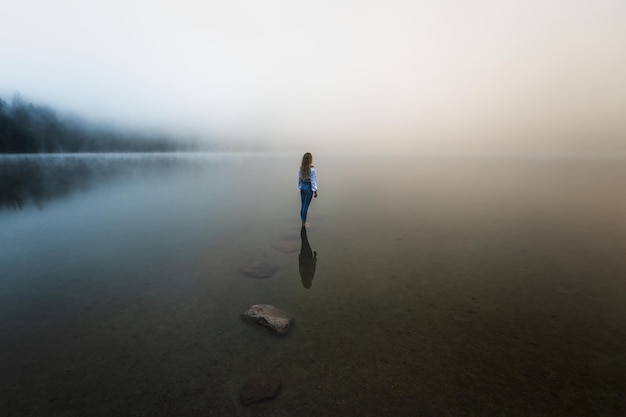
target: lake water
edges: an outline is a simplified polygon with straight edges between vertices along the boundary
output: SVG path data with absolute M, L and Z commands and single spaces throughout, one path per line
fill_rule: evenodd
M 448 155 L 397 156 L 314 154 L 320 190 L 309 211 L 308 243 L 318 256 L 313 281 L 300 276 L 299 255 L 301 244 L 297 176 L 301 154 L 161 154 L 0 157 L 0 416 L 625 416 L 626 409 L 626 157 L 619 155 L 452 156 Z M 272 304 L 292 314 L 294 326 L 284 338 L 242 320 L 239 315 L 254 304 Z M 283 389 L 274 400 L 245 407 L 239 402 L 239 390 L 246 380 L 259 374 L 281 377 Z M 256 260 L 274 264 L 279 268 L 272 278 L 256 279 L 242 275 L 241 268 Z

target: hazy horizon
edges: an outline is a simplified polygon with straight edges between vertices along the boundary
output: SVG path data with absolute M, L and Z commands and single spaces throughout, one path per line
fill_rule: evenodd
M 0 30 L 0 97 L 7 99 L 17 90 L 26 99 L 97 122 L 194 135 L 234 145 L 247 143 L 273 150 L 441 152 L 523 151 L 540 152 L 575 151 L 626 151 L 626 3 L 618 1 L 576 2 L 560 0 L 545 2 L 534 0 L 521 3 L 486 1 L 467 3 L 458 1 L 314 2 L 158 2 L 90 2 L 27 0 L 5 5 Z

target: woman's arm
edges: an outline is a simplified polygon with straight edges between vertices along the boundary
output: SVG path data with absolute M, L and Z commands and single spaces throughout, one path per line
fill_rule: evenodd
M 317 196 L 317 192 L 318 188 L 316 174 L 315 168 L 312 165 L 311 168 L 311 186 L 313 193 L 314 191 L 314 196 Z

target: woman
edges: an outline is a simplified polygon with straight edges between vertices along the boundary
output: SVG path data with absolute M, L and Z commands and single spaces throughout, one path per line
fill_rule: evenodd
M 317 182 L 315 169 L 312 163 L 312 154 L 307 152 L 303 156 L 301 165 L 298 172 L 298 186 L 300 190 L 301 200 L 301 211 L 300 213 L 303 227 L 306 223 L 307 214 L 309 206 L 312 200 L 312 198 L 317 197 Z

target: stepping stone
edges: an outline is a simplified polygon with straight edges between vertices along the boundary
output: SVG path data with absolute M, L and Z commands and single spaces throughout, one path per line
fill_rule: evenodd
M 278 394 L 281 386 L 281 379 L 277 377 L 260 376 L 256 376 L 245 383 L 240 390 L 240 398 L 243 404 L 247 405 L 275 398 Z
M 257 278 L 268 278 L 273 276 L 278 270 L 278 266 L 273 264 L 266 263 L 266 262 L 259 261 L 257 262 L 253 262 L 241 268 L 241 272 L 246 275 L 250 277 Z
M 298 229 L 293 231 L 293 232 L 284 233 L 280 235 L 280 239 L 284 241 L 300 241 L 301 239 L 301 227 L 298 227 Z M 306 228 L 307 232 L 310 232 L 315 229 L 307 222 Z
M 287 253 L 293 253 L 299 251 L 300 249 L 301 244 L 298 242 L 282 242 L 280 243 L 276 244 L 272 247 L 280 252 Z
M 263 304 L 258 304 L 253 306 L 244 313 L 243 312 L 243 317 L 255 323 L 274 331 L 279 334 L 283 335 L 287 333 L 291 325 L 292 319 L 290 315 L 283 311 L 271 305 Z
M 300 231 L 296 232 L 283 234 L 280 235 L 280 239 L 288 241 L 301 240 Z

